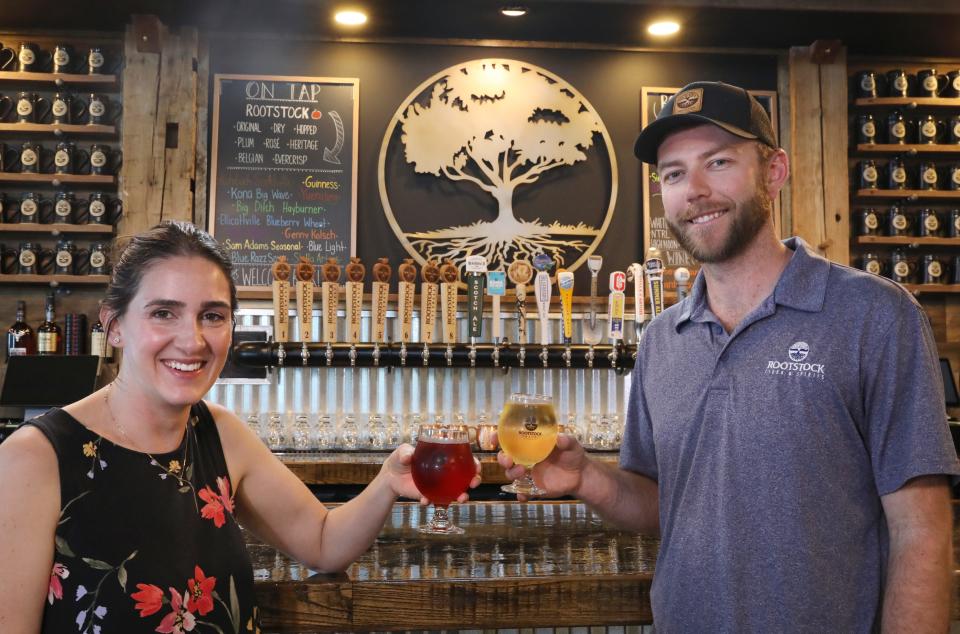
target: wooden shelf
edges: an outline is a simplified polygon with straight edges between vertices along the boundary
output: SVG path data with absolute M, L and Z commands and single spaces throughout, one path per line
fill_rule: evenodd
M 923 237 L 909 236 L 858 236 L 856 240 L 858 244 L 865 245 L 877 244 L 886 245 L 922 245 L 945 246 L 960 246 L 960 238 Z
M 922 97 L 879 97 L 877 98 L 857 98 L 854 103 L 857 106 L 903 106 L 908 108 L 921 106 L 944 107 L 960 107 L 960 98 Z
M 901 284 L 904 288 L 916 295 L 938 293 L 953 294 L 960 293 L 960 284 Z
M 51 286 L 68 285 L 104 285 L 108 284 L 110 280 L 110 276 L 106 275 L 37 275 L 15 274 L 0 274 L 0 284 L 34 285 L 39 284 L 46 284 Z
M 867 152 L 901 154 L 936 153 L 947 154 L 960 153 L 960 145 L 938 144 L 858 144 L 856 147 L 858 152 Z
M 5 223 L 0 225 L 0 233 L 47 233 L 55 235 L 62 233 L 81 234 L 113 235 L 115 229 L 113 225 L 99 224 L 79 224 L 57 223 L 48 224 L 30 223 Z
M 69 84 L 108 85 L 115 85 L 117 81 L 117 75 L 93 74 L 79 74 L 34 72 L 0 71 L 0 82 L 16 82 L 47 83 L 56 85 Z
M 112 175 L 88 175 L 66 174 L 52 174 L 48 173 L 34 174 L 12 173 L 0 173 L 0 183 L 22 183 L 26 184 L 35 183 L 43 183 L 50 184 L 55 186 L 62 183 L 100 185 L 114 185 L 116 182 L 116 177 Z
M 115 135 L 117 131 L 115 126 L 111 125 L 81 124 L 49 124 L 27 123 L 0 123 L 0 132 L 10 132 L 20 134 L 52 134 L 56 136 L 67 134 L 73 135 L 104 136 Z
M 855 195 L 856 197 L 865 198 L 908 199 L 916 200 L 931 199 L 949 199 L 960 200 L 960 191 L 938 190 L 902 190 L 880 189 L 857 189 Z

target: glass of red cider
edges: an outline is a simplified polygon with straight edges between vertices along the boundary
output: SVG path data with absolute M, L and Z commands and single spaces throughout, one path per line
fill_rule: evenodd
M 417 489 L 434 505 L 434 514 L 431 522 L 419 527 L 420 532 L 435 534 L 463 534 L 463 530 L 452 523 L 448 515 L 448 506 L 466 491 L 477 470 L 472 454 L 469 436 L 466 430 L 434 425 L 422 425 L 419 431 L 411 465 L 412 476 Z

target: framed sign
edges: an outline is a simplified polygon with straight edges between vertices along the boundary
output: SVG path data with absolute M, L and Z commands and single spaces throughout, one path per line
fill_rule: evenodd
M 666 222 L 665 213 L 660 194 L 660 180 L 655 168 L 647 163 L 642 163 L 643 207 L 643 230 L 644 244 L 643 259 L 647 257 L 647 250 L 652 246 L 660 249 L 665 268 L 687 267 L 693 275 L 699 268 L 699 263 L 693 258 L 676 242 Z M 667 100 L 681 89 L 679 88 L 643 88 L 641 94 L 641 129 L 654 120 Z M 774 133 L 778 134 L 776 91 L 749 91 L 770 114 Z M 774 217 L 779 219 L 779 196 L 774 201 Z M 671 276 L 669 280 L 670 284 L 674 284 Z
M 359 79 L 217 74 L 214 79 L 214 98 L 210 196 L 208 229 L 227 249 L 234 267 L 234 281 L 240 290 L 271 285 L 271 265 L 281 254 L 294 263 L 301 255 L 318 264 L 333 256 L 344 266 L 356 252 Z

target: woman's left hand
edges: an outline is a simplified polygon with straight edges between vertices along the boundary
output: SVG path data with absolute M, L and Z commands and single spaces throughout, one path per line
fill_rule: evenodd
M 411 445 L 404 443 L 391 453 L 385 462 L 381 472 L 387 475 L 391 487 L 396 496 L 414 499 L 419 499 L 421 504 L 426 505 L 430 502 L 419 492 L 413 480 L 410 466 L 414 450 Z M 481 464 L 475 457 L 476 474 L 468 486 L 473 489 L 481 483 Z M 470 499 L 466 491 L 457 498 L 457 502 L 464 502 Z

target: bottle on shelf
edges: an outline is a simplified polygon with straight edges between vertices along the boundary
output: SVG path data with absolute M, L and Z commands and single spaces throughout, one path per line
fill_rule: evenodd
M 90 337 L 90 344 L 89 349 L 91 355 L 103 357 L 104 360 L 110 360 L 113 356 L 113 348 L 109 343 L 102 323 L 99 319 L 91 326 Z
M 47 297 L 45 311 L 45 319 L 37 329 L 38 349 L 39 355 L 52 355 L 59 354 L 62 335 L 62 331 L 59 325 L 55 321 L 55 314 L 54 295 L 50 293 Z
M 17 305 L 15 321 L 7 330 L 7 337 L 6 354 L 8 361 L 11 356 L 28 355 L 36 354 L 36 341 L 33 329 L 26 323 L 25 314 L 25 301 L 18 301 Z

